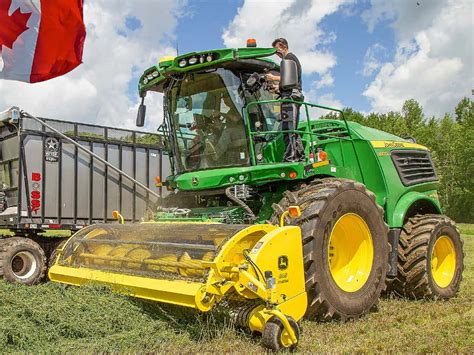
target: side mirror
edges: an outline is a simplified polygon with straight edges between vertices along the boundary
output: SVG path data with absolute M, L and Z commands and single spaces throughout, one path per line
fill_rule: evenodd
M 146 111 L 146 105 L 144 105 L 143 100 L 138 109 L 138 111 L 136 121 L 136 126 L 138 127 L 142 127 L 144 126 Z
M 281 78 L 280 85 L 283 90 L 290 90 L 294 89 L 298 87 L 298 71 L 296 63 L 292 60 L 282 60 L 280 68 L 280 76 Z

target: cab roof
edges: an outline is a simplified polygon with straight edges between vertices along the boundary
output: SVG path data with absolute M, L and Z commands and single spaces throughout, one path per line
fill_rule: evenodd
M 218 49 L 199 52 L 191 52 L 175 57 L 165 57 L 161 59 L 159 63 L 147 69 L 140 78 L 138 85 L 139 94 L 142 96 L 149 90 L 158 91 L 163 91 L 163 85 L 172 74 L 176 74 L 216 67 L 226 67 L 229 63 L 242 62 L 249 66 L 253 65 L 271 68 L 275 68 L 278 66 L 272 60 L 268 58 L 276 53 L 276 49 L 272 48 L 259 48 L 255 47 L 253 48 Z

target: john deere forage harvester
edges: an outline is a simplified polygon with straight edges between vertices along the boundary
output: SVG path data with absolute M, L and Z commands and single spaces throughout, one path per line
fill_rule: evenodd
M 399 295 L 415 298 L 451 298 L 458 292 L 463 266 L 462 241 L 454 222 L 442 214 L 437 193 L 437 178 L 429 150 L 414 142 L 346 120 L 342 111 L 306 102 L 301 102 L 301 117 L 297 133 L 301 136 L 305 151 L 305 162 L 283 162 L 284 134 L 281 129 L 280 100 L 273 84 L 265 81 L 264 73 L 281 71 L 281 85 L 288 90 L 296 86 L 296 68 L 293 62 L 283 61 L 280 67 L 269 58 L 276 50 L 263 48 L 238 48 L 206 51 L 165 58 L 144 72 L 139 82 L 139 92 L 142 100 L 136 124 L 143 125 L 145 114 L 144 99 L 152 92 L 163 93 L 164 122 L 160 129 L 164 136 L 173 172 L 164 183 L 171 192 L 163 201 L 153 223 L 116 228 L 99 226 L 82 231 L 65 246 L 50 274 L 51 279 L 78 285 L 90 279 L 101 280 L 117 287 L 129 287 L 131 282 L 137 282 L 136 296 L 183 305 L 194 304 L 197 309 L 206 310 L 209 303 L 228 297 L 255 301 L 236 311 L 237 318 L 254 330 L 262 332 L 265 344 L 272 349 L 295 346 L 302 303 L 307 318 L 327 320 L 357 318 L 373 309 L 386 286 Z M 275 227 L 280 221 L 300 228 L 286 232 Z M 290 219 L 285 216 L 290 205 L 302 211 Z M 304 293 L 299 289 L 298 272 L 303 275 Z M 187 278 L 201 278 L 201 284 L 191 280 L 186 290 Z M 279 297 L 269 297 L 272 289 Z M 254 224 L 246 229 L 241 224 Z M 296 245 L 302 254 L 293 250 Z

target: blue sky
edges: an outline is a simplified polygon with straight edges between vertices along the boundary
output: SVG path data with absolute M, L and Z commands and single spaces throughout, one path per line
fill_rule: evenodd
M 369 75 L 363 75 L 364 61 L 368 50 L 371 46 L 378 45 L 383 46 L 383 53 L 377 53 L 384 59 L 389 59 L 394 55 L 396 46 L 395 31 L 390 20 L 385 19 L 379 22 L 374 31 L 369 31 L 368 26 L 362 15 L 366 11 L 371 9 L 370 1 L 359 1 L 343 7 L 339 10 L 324 17 L 318 25 L 328 34 L 335 35 L 335 40 L 317 47 L 332 52 L 337 58 L 337 63 L 331 70 L 334 81 L 333 85 L 316 90 L 311 98 L 317 101 L 319 96 L 330 95 L 336 104 L 362 111 L 369 112 L 371 108 L 369 100 L 363 93 L 376 74 L 375 70 Z M 173 46 L 177 45 L 180 54 L 193 51 L 200 51 L 213 48 L 222 48 L 226 46 L 222 37 L 224 31 L 235 17 L 239 8 L 244 4 L 244 0 L 196 0 L 188 2 L 184 15 L 179 18 L 175 32 L 176 40 L 172 41 Z M 318 79 L 318 73 L 304 74 L 303 80 L 305 92 L 311 91 L 313 81 Z M 125 24 L 130 30 L 135 30 L 141 27 L 140 21 L 135 17 L 128 17 Z M 136 87 L 137 79 L 133 78 L 129 84 L 129 95 L 131 99 L 136 94 Z M 285 25 L 281 24 L 281 34 L 285 35 Z M 258 43 L 259 46 L 269 46 L 271 43 Z M 246 39 L 242 38 L 242 46 Z
M 240 0 L 206 1 L 189 1 L 186 15 L 178 20 L 176 33 L 181 53 L 209 48 L 244 45 L 246 37 L 264 38 L 258 46 L 268 46 L 275 37 L 286 37 L 290 43 L 290 48 L 303 61 L 303 83 L 306 97 L 312 101 L 336 107 L 350 107 L 363 112 L 401 110 L 404 101 L 412 98 L 418 100 L 428 116 L 433 115 L 439 117 L 451 112 L 462 97 L 471 95 L 473 84 L 472 62 L 473 4 L 471 0 L 283 0 L 274 1 Z
M 360 15 L 371 7 L 368 2 L 363 1 L 327 16 L 319 23 L 326 33 L 334 33 L 337 39 L 322 47 L 334 53 L 337 58 L 337 63 L 332 72 L 334 77 L 334 86 L 318 89 L 317 94 L 323 95 L 332 94 L 336 100 L 345 107 L 349 107 L 366 112 L 370 111 L 370 105 L 368 100 L 362 93 L 375 75 L 363 76 L 364 58 L 369 47 L 377 43 L 384 46 L 387 50 L 386 56 L 393 55 L 395 45 L 394 32 L 389 21 L 384 21 L 378 24 L 377 31 L 369 32 L 367 25 Z M 223 31 L 237 14 L 237 9 L 243 5 L 244 0 L 196 0 L 188 3 L 185 14 L 179 19 L 176 29 L 176 39 L 171 41 L 173 46 L 177 45 L 179 54 L 195 51 L 226 47 L 222 37 Z M 135 31 L 141 28 L 140 20 L 133 16 L 129 16 L 124 20 L 128 29 Z M 307 74 L 303 76 L 304 90 L 309 91 L 313 81 L 317 79 L 318 74 Z M 129 84 L 129 97 L 133 98 L 136 94 L 137 78 L 133 78 Z M 259 46 L 270 46 L 272 43 L 258 43 Z M 281 26 L 283 35 L 285 26 Z M 242 37 L 242 46 L 246 39 Z M 135 67 L 137 75 L 140 71 Z
M 335 96 L 344 106 L 367 112 L 370 111 L 370 105 L 368 99 L 362 94 L 368 84 L 373 80 L 374 74 L 367 76 L 362 75 L 366 51 L 375 44 L 380 44 L 389 49 L 388 51 L 393 53 L 395 47 L 394 30 L 390 27 L 390 23 L 386 21 L 378 26 L 377 30 L 369 34 L 366 23 L 361 18 L 361 13 L 369 8 L 369 3 L 360 3 L 352 9 L 351 14 L 345 14 L 337 12 L 326 17 L 322 22 L 322 26 L 330 32 L 334 32 L 338 38 L 328 46 L 334 52 L 337 57 L 337 63 L 333 71 L 335 81 L 333 89 Z M 321 90 L 322 94 L 327 93 L 329 89 Z

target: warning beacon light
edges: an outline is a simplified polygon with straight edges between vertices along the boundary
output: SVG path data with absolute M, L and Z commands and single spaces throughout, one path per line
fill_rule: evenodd
M 248 38 L 250 39 L 247 39 L 247 47 L 257 47 L 257 44 L 256 39 L 252 38 Z

